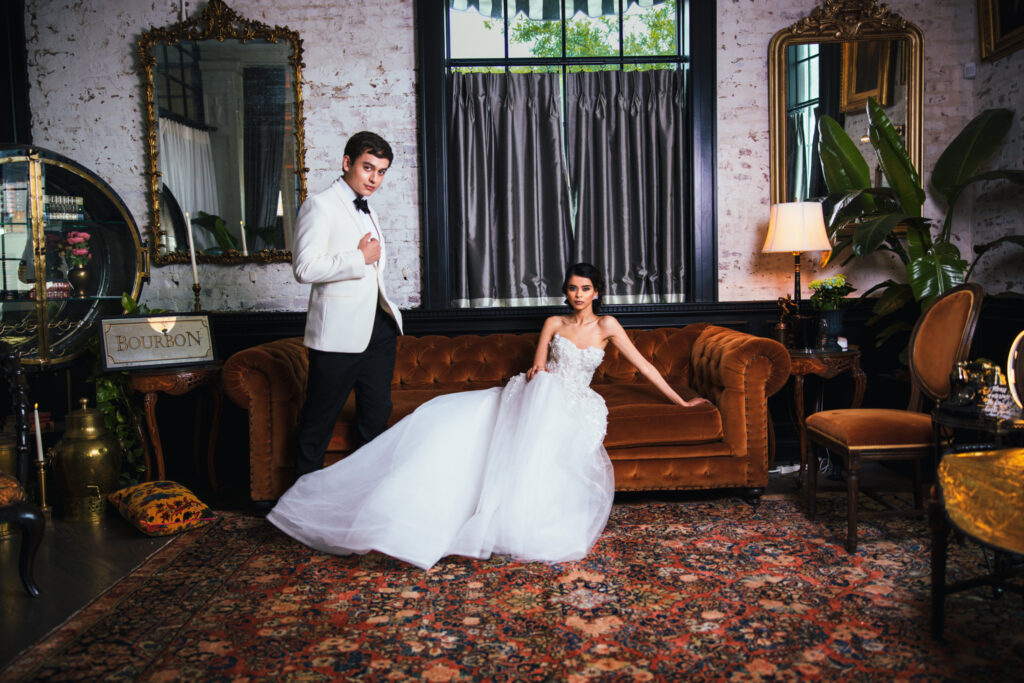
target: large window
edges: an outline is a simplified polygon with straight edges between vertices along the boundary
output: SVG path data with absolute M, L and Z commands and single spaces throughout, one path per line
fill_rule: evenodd
M 558 305 L 563 300 L 559 289 L 566 265 L 587 260 L 601 267 L 607 278 L 606 304 L 674 304 L 715 299 L 714 192 L 714 4 L 674 0 L 451 0 L 419 3 L 425 167 L 424 306 L 430 308 Z

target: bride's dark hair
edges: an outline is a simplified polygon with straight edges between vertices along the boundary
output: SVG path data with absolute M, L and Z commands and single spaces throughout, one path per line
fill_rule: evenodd
M 567 290 L 570 278 L 573 276 L 583 277 L 589 279 L 593 285 L 598 295 L 604 294 L 605 284 L 603 276 L 600 270 L 590 263 L 581 262 L 569 266 L 566 272 L 561 291 L 567 298 Z M 601 299 L 599 295 L 593 302 L 593 312 L 598 315 L 600 311 Z M 570 305 L 568 298 L 565 299 L 566 305 Z

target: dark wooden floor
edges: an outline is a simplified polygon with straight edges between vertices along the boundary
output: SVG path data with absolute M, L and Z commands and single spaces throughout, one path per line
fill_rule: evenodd
M 145 537 L 119 517 L 110 516 L 100 524 L 73 523 L 55 519 L 48 523 L 35 563 L 35 576 L 41 595 L 36 598 L 29 597 L 21 583 L 18 571 L 18 556 L 21 540 L 19 534 L 0 542 L 0 666 L 6 665 L 20 652 L 44 636 L 118 580 L 129 573 L 150 555 L 169 541 L 170 537 Z

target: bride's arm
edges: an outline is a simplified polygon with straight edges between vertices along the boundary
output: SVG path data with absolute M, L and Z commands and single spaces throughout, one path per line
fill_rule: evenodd
M 558 316 L 552 316 L 545 321 L 540 334 L 532 366 L 526 373 L 527 380 L 532 379 L 537 373 L 546 371 L 546 363 L 548 356 L 549 344 L 557 328 L 560 321 Z
M 638 369 L 641 374 L 653 384 L 672 402 L 682 406 L 690 406 L 709 402 L 704 398 L 697 398 L 687 402 L 676 393 L 658 371 L 636 348 L 619 322 L 613 316 L 604 316 L 601 321 L 608 338 L 625 357 Z

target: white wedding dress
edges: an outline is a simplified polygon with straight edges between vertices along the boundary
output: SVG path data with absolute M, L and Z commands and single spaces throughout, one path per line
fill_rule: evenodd
M 604 354 L 600 347 L 579 348 L 564 337 L 553 336 L 547 369 L 528 382 L 522 373 L 511 379 L 505 387 L 445 395 L 427 402 L 371 442 L 330 467 L 301 477 L 281 498 L 266 518 L 288 535 L 313 548 L 335 554 L 379 551 L 426 569 L 448 554 L 486 559 L 493 553 L 510 555 L 521 560 L 555 562 L 579 559 L 587 554 L 602 531 L 609 516 L 614 492 L 613 469 L 602 444 L 606 428 L 607 409 L 602 398 L 588 385 Z

